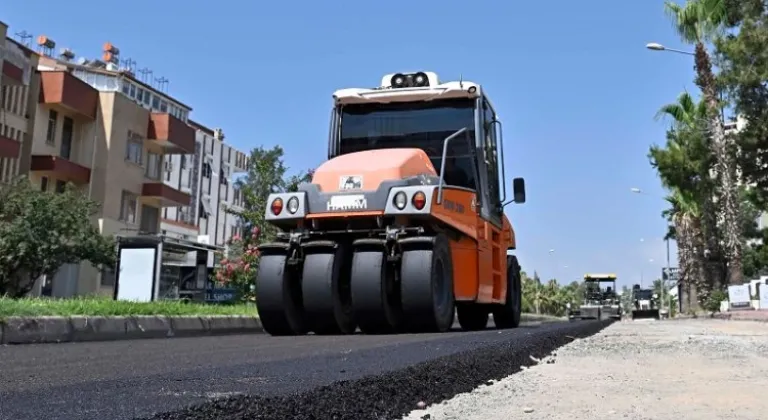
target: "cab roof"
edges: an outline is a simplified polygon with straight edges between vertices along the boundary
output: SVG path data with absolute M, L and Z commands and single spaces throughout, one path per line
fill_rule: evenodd
M 465 80 L 441 82 L 435 72 L 416 72 L 412 73 L 392 73 L 384 75 L 381 80 L 380 86 L 369 88 L 347 88 L 336 90 L 333 94 L 333 98 L 336 105 L 371 103 L 415 102 L 457 98 L 475 98 L 483 94 L 479 84 Z M 425 75 L 428 81 L 427 85 L 398 87 L 391 82 L 397 76 L 405 76 L 409 77 L 415 74 Z M 492 108 L 494 108 L 488 97 L 484 96 Z
M 588 273 L 584 275 L 584 281 L 613 281 L 617 279 L 616 274 L 610 273 Z

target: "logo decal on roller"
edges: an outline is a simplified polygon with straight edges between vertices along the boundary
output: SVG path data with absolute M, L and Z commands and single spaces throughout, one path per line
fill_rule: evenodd
M 357 190 L 362 189 L 363 185 L 363 177 L 359 175 L 353 175 L 351 176 L 341 176 L 339 183 L 339 190 Z

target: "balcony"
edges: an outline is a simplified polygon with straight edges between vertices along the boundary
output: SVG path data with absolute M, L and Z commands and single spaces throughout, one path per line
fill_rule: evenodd
M 30 170 L 38 173 L 42 176 L 52 177 L 67 182 L 71 182 L 76 185 L 82 185 L 86 184 L 90 181 L 91 171 L 90 169 L 64 158 L 50 155 L 32 155 L 31 160 Z
M 99 94 L 97 90 L 69 73 L 64 71 L 43 71 L 41 74 L 41 86 L 39 102 L 48 105 L 60 107 L 66 110 L 77 114 L 91 120 L 95 120 L 99 98 Z
M 141 197 L 143 202 L 159 207 L 170 207 L 189 206 L 191 202 L 191 196 L 173 188 L 161 182 L 145 182 L 142 187 L 142 192 Z
M 15 140 L 5 136 L 0 135 L 0 158 L 18 158 L 20 149 L 21 143 Z
M 195 154 L 195 130 L 191 127 L 181 120 L 167 113 L 160 113 L 152 112 L 150 116 L 147 135 L 147 140 L 156 145 L 160 146 L 165 154 Z
M 24 77 L 23 79 L 24 73 L 23 69 L 15 65 L 6 59 L 5 61 L 3 61 L 1 74 L 2 76 L 2 84 L 4 85 L 19 86 L 23 85 Z

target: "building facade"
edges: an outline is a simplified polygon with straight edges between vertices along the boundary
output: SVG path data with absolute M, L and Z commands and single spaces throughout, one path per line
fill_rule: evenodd
M 19 175 L 27 175 L 32 183 L 44 191 L 62 191 L 69 182 L 101 206 L 94 220 L 102 234 L 119 236 L 164 235 L 224 248 L 229 239 L 240 232 L 239 218 L 233 213 L 242 210 L 242 196 L 234 181 L 234 174 L 246 170 L 247 156 L 225 143 L 222 130 L 209 128 L 188 119 L 192 108 L 164 92 L 137 79 L 130 70 L 117 67 L 119 50 L 105 43 L 103 60 L 74 60 L 74 54 L 65 49 L 54 58 L 55 42 L 44 36 L 38 37 L 38 47 L 35 51 L 7 37 L 7 25 L 0 23 L 0 182 L 7 182 Z M 101 271 L 86 263 L 63 266 L 53 278 L 42 277 L 33 293 L 61 297 L 95 294 L 113 295 L 116 275 L 111 271 Z M 176 265 L 185 265 L 184 258 L 177 255 Z M 209 254 L 208 268 L 213 266 L 213 255 Z M 197 261 L 187 261 L 193 267 Z
M 103 234 L 116 235 L 156 234 L 160 232 L 160 218 L 164 208 L 189 205 L 192 196 L 166 184 L 164 162 L 168 156 L 195 153 L 195 131 L 185 121 L 192 108 L 139 81 L 129 72 L 111 70 L 98 66 L 78 65 L 41 55 L 38 66 L 39 96 L 34 113 L 29 170 L 30 180 L 42 190 L 60 190 L 70 181 L 90 198 L 102 204 L 96 222 Z M 46 279 L 41 293 L 62 297 L 95 293 L 112 294 L 114 285 L 114 273 L 100 273 L 87 262 L 65 267 L 52 279 Z
M 193 121 L 188 122 L 196 130 L 195 154 L 172 156 L 167 157 L 168 174 L 166 184 L 191 194 L 191 201 L 189 206 L 165 209 L 162 217 L 161 230 L 167 234 L 225 248 L 230 239 L 241 232 L 240 219 L 234 214 L 242 211 L 243 196 L 235 181 L 235 175 L 245 171 L 247 166 L 247 156 L 226 143 L 222 129 L 211 129 Z
M 8 26 L 0 21 L 0 182 L 9 182 L 26 170 L 23 160 L 25 144 L 28 150 L 29 134 L 31 128 L 28 107 L 34 106 L 34 100 L 32 96 L 34 89 L 32 73 L 36 60 L 36 54 L 7 37 Z

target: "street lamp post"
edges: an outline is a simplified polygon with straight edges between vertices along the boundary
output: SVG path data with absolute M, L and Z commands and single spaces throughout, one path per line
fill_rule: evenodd
M 667 299 L 666 305 L 664 299 L 664 295 L 667 287 L 664 275 L 662 275 L 661 280 L 661 293 L 660 297 L 662 304 L 668 307 L 668 316 L 671 316 L 671 300 Z M 670 276 L 671 272 L 670 267 L 670 241 L 669 236 L 665 237 L 666 249 L 666 275 Z M 645 195 L 649 195 L 641 189 L 636 187 L 629 188 L 632 193 Z M 650 47 L 650 46 L 655 44 L 648 44 L 650 49 L 655 49 Z M 641 274 L 641 284 L 642 282 L 642 272 Z
M 645 45 L 647 49 L 655 51 L 667 51 L 679 54 L 690 56 L 695 56 L 695 53 L 688 51 L 680 50 L 666 47 L 662 44 L 656 43 L 649 43 Z M 721 117 L 722 121 L 725 121 L 725 109 L 721 107 Z M 721 90 L 720 95 L 720 101 L 723 102 L 724 94 Z
M 669 48 L 661 44 L 657 43 L 648 43 L 646 46 L 647 49 L 657 51 L 668 51 L 680 54 L 692 56 L 695 56 L 695 53 L 671 48 Z

